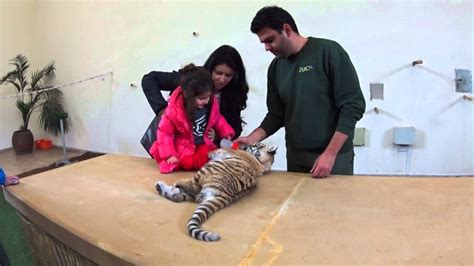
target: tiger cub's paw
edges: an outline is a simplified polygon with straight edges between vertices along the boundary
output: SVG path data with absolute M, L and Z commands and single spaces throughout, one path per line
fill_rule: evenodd
M 161 187 L 164 183 L 160 181 L 159 181 L 155 183 L 155 188 L 157 192 L 161 195 L 163 190 Z
M 158 181 L 155 185 L 155 187 L 158 193 L 162 196 L 168 199 L 173 201 L 178 202 L 185 200 L 185 198 L 182 194 L 180 189 L 174 186 L 170 186 L 165 183 L 161 181 Z
M 161 181 L 159 181 L 155 183 L 155 188 L 159 194 L 166 197 L 168 195 L 173 193 L 173 189 L 176 189 L 172 186 L 170 186 L 165 183 Z

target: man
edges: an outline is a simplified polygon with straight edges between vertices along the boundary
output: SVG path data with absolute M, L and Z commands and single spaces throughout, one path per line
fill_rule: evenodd
M 361 119 L 365 109 L 365 102 L 356 72 L 347 53 L 338 43 L 330 40 L 301 36 L 291 15 L 282 8 L 275 6 L 267 6 L 258 11 L 251 24 L 251 31 L 258 35 L 260 42 L 264 44 L 266 50 L 271 52 L 276 56 L 269 67 L 267 81 L 267 107 L 268 111 L 260 126 L 247 136 L 237 139 L 239 143 L 250 144 L 260 141 L 273 134 L 284 126 L 286 131 L 287 161 L 287 171 L 309 173 L 314 177 L 326 177 L 331 174 L 353 175 L 353 153 L 352 139 L 356 122 Z

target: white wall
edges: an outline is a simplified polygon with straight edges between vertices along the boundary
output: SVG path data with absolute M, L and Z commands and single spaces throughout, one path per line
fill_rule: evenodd
M 473 156 L 474 146 L 472 139 L 473 103 L 460 99 L 463 94 L 454 92 L 454 68 L 472 69 L 473 1 L 320 1 L 309 3 L 292 3 L 288 1 L 276 2 L 293 14 L 302 35 L 336 39 L 349 53 L 358 72 L 367 103 L 367 113 L 357 126 L 368 128 L 368 146 L 356 148 L 355 172 L 359 174 L 461 175 L 474 174 Z M 272 58 L 249 30 L 250 23 L 257 10 L 264 5 L 259 2 L 212 2 L 78 1 L 36 1 L 33 26 L 34 37 L 34 60 L 43 65 L 51 59 L 56 60 L 57 70 L 56 84 L 64 84 L 108 72 L 113 74 L 68 87 L 64 90 L 73 128 L 67 136 L 68 147 L 107 152 L 146 156 L 138 141 L 153 115 L 140 88 L 130 87 L 131 82 L 139 84 L 142 76 L 152 70 L 172 70 L 190 62 L 201 64 L 214 49 L 223 44 L 231 44 L 240 51 L 247 69 L 251 90 L 247 110 L 243 113 L 248 124 L 243 133 L 248 133 L 258 126 L 265 114 L 266 69 Z M 417 143 L 408 152 L 400 151 L 391 144 L 391 128 L 405 125 L 417 127 Z M 285 169 L 284 131 L 281 130 L 267 141 L 280 146 L 275 169 Z M 385 86 L 385 100 L 369 100 L 369 82 L 383 82 Z M 10 128 L 0 131 L 0 148 L 9 146 L 10 130 L 15 121 L 10 120 L 5 123 Z M 424 59 L 424 65 L 415 67 L 407 66 L 415 59 Z M 38 129 L 34 131 L 36 137 L 48 137 Z M 384 111 L 378 115 L 371 112 L 375 106 Z M 198 38 L 191 35 L 194 31 L 199 33 Z M 54 139 L 55 143 L 60 144 L 59 139 Z
M 8 60 L 21 53 L 31 59 L 32 68 L 34 66 L 33 48 L 34 32 L 33 28 L 35 16 L 35 0 L 21 1 L 8 1 L 0 0 L 0 76 L 3 77 L 7 72 L 11 70 Z M 0 149 L 11 147 L 11 140 L 12 132 L 19 129 L 21 124 L 21 120 L 17 113 L 15 105 L 16 98 L 10 98 L 7 100 L 0 100 Z M 17 93 L 13 87 L 0 86 L 0 98 L 5 96 Z

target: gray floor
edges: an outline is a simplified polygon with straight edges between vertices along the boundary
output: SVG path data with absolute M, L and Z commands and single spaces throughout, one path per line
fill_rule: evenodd
M 4 170 L 7 175 L 15 175 L 41 167 L 47 166 L 52 164 L 64 158 L 63 151 L 61 147 L 54 147 L 48 150 L 34 150 L 32 154 L 18 155 L 17 156 L 12 147 L 11 148 L 0 150 L 0 167 Z M 75 149 L 73 150 L 68 150 L 67 153 L 69 158 L 83 154 L 85 151 Z

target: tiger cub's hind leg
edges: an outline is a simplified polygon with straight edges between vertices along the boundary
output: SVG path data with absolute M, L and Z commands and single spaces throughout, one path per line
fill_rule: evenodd
M 155 187 L 158 193 L 162 196 L 170 200 L 175 202 L 190 201 L 194 201 L 194 196 L 190 194 L 186 193 L 186 191 L 180 187 L 174 186 L 170 186 L 165 183 L 161 181 L 158 181 L 155 185 Z

